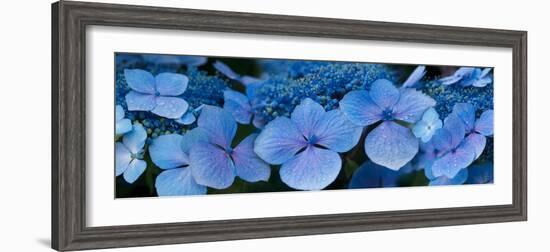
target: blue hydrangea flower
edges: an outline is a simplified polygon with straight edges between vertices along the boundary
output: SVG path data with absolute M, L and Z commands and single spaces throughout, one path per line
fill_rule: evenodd
M 468 168 L 466 168 L 460 169 L 458 173 L 452 178 L 448 178 L 447 176 L 443 176 L 435 177 L 432 172 L 431 168 L 427 168 L 426 170 L 425 168 L 425 173 L 426 177 L 430 180 L 429 184 L 430 186 L 445 185 L 460 185 L 465 183 L 469 175 L 468 170 Z
M 493 175 L 493 163 L 491 162 L 484 162 L 480 164 L 474 164 L 469 167 L 468 168 L 469 174 L 468 178 L 466 182 L 468 184 L 484 184 L 493 183 L 494 178 Z
M 254 99 L 253 94 L 251 90 L 255 87 L 252 85 L 246 88 L 246 95 L 236 91 L 227 88 L 224 92 L 224 104 L 223 108 L 232 114 L 232 115 L 238 123 L 244 124 L 248 124 L 252 121 L 254 126 L 258 128 L 262 128 L 265 124 L 265 119 L 260 115 L 254 115 L 254 109 L 258 107 L 256 103 L 258 99 Z
M 206 194 L 207 190 L 205 186 L 197 184 L 193 176 L 189 167 L 190 163 L 189 152 L 198 141 L 207 141 L 207 137 L 206 132 L 199 128 L 196 128 L 183 135 L 175 134 L 164 135 L 154 139 L 149 147 L 149 152 L 152 162 L 163 170 L 156 178 L 155 187 L 159 196 L 192 195 L 199 195 Z
M 372 84 L 370 92 L 365 90 L 348 92 L 340 102 L 340 108 L 346 115 L 350 121 L 359 126 L 367 126 L 381 121 L 383 122 L 370 132 L 367 136 L 364 145 L 366 154 L 373 162 L 391 169 L 397 170 L 412 160 L 417 153 L 419 146 L 419 142 L 410 129 L 396 122 L 401 121 L 407 123 L 416 123 L 427 109 L 435 105 L 435 101 L 431 98 L 418 91 L 408 88 L 397 89 L 390 80 L 382 79 L 376 81 Z
M 352 189 L 361 188 L 373 188 L 398 187 L 398 180 L 403 171 L 412 169 L 410 163 L 403 167 L 398 171 L 391 169 L 385 167 L 377 164 L 371 161 L 367 161 L 360 166 L 354 173 L 349 184 L 348 188 Z
M 116 105 L 115 110 L 115 134 L 118 135 L 122 135 L 132 130 L 132 124 L 130 120 L 126 118 L 124 118 L 125 114 L 123 109 L 120 105 Z
M 443 123 L 439 118 L 437 111 L 432 107 L 425 111 L 423 115 L 421 120 L 416 123 L 413 127 L 412 131 L 415 136 L 421 139 L 421 141 L 425 143 L 429 141 L 432 137 L 436 130 L 442 127 Z
M 254 150 L 262 159 L 271 164 L 282 165 L 279 172 L 282 181 L 292 188 L 303 190 L 319 190 L 324 188 L 335 180 L 340 171 L 342 162 L 338 153 L 348 151 L 356 145 L 362 132 L 362 128 L 354 125 L 348 121 L 343 113 L 339 110 L 326 111 L 322 106 L 307 97 L 295 108 L 290 117 L 278 117 L 267 124 L 255 141 Z
M 464 87 L 470 86 L 479 87 L 485 87 L 487 84 L 492 83 L 492 78 L 490 75 L 492 68 L 483 68 L 485 69 L 470 67 L 460 67 L 454 74 L 450 76 L 444 77 L 438 80 L 444 85 L 450 85 L 458 83 L 460 85 Z
M 466 103 L 458 103 L 454 105 L 453 111 L 462 121 L 465 127 L 465 130 L 467 135 L 466 140 L 474 147 L 476 155 L 476 160 L 482 153 L 485 148 L 486 144 L 486 136 L 493 136 L 493 110 L 485 110 L 476 121 L 476 111 L 473 105 Z
M 270 175 L 270 167 L 254 153 L 253 146 L 258 134 L 252 134 L 245 138 L 233 149 L 231 145 L 237 130 L 237 124 L 233 117 L 226 111 L 221 108 L 207 105 L 202 108 L 201 113 L 198 119 L 198 127 L 206 132 L 207 137 L 207 141 L 200 141 L 190 150 L 190 163 L 191 171 L 197 183 L 218 189 L 228 188 L 233 182 L 236 175 L 248 182 L 267 181 Z
M 125 95 L 128 110 L 133 111 L 149 111 L 160 116 L 173 119 L 178 119 L 186 112 L 189 106 L 185 100 L 176 96 L 183 94 L 187 87 L 188 79 L 185 75 L 170 73 L 162 73 L 155 76 L 146 71 L 138 69 L 125 69 L 124 73 L 127 83 L 132 90 Z
M 263 81 L 263 80 L 250 76 L 246 75 L 242 76 L 233 71 L 229 66 L 220 61 L 217 61 L 213 63 L 213 67 L 229 79 L 237 81 L 241 83 L 246 86 L 247 86 L 253 83 L 259 83 Z
M 132 131 L 124 135 L 121 142 L 117 142 L 115 145 L 115 172 L 116 176 L 123 174 L 124 179 L 129 183 L 134 183 L 145 170 L 147 165 L 143 158 L 144 146 L 148 135 L 142 125 L 134 122 Z
M 416 68 L 415 69 L 409 76 L 405 82 L 403 83 L 401 87 L 404 88 L 410 88 L 415 87 L 418 82 L 425 76 L 426 72 L 426 67 L 421 65 Z

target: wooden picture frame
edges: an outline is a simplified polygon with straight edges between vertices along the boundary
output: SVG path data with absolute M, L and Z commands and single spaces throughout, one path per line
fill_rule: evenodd
M 63 1 L 52 4 L 52 247 L 57 250 L 74 250 L 215 241 L 379 230 L 518 221 L 525 221 L 527 217 L 527 31 L 518 31 L 395 23 L 244 13 L 108 4 Z M 86 206 L 85 180 L 86 168 L 86 73 L 85 69 L 86 27 L 92 25 L 225 32 L 387 41 L 391 41 L 512 48 L 513 57 L 513 140 L 513 203 L 508 205 L 374 212 L 266 218 L 158 224 L 99 227 L 89 227 L 85 226 Z

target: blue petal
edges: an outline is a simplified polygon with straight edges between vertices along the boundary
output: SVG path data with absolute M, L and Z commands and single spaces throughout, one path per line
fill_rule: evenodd
M 147 133 L 143 127 L 140 123 L 134 123 L 133 125 L 133 129 L 131 132 L 124 135 L 122 141 L 125 146 L 130 152 L 134 154 L 138 154 L 143 148 L 147 137 Z
M 256 83 L 260 83 L 264 81 L 263 79 L 259 79 L 254 77 L 248 76 L 242 76 L 240 79 L 240 81 L 243 85 L 248 86 Z
M 335 152 L 311 146 L 308 146 L 305 150 L 283 164 L 280 170 L 280 176 L 283 182 L 294 189 L 305 190 L 320 190 L 324 188 L 334 181 L 339 173 L 341 168 L 341 160 L 339 155 Z
M 189 164 L 189 159 L 187 154 L 181 149 L 181 144 L 183 139 L 182 135 L 174 134 L 160 136 L 153 140 L 149 148 L 149 154 L 152 160 L 159 168 L 164 169 L 170 169 L 180 167 Z
M 189 154 L 190 151 L 192 147 L 196 144 L 200 142 L 207 142 L 208 140 L 208 136 L 206 131 L 200 128 L 195 128 L 191 130 L 186 132 L 183 136 L 181 143 L 181 150 L 185 153 Z
M 131 89 L 141 93 L 151 94 L 155 94 L 155 80 L 154 76 L 150 73 L 146 71 L 138 69 L 125 69 L 124 72 L 125 78 L 128 85 Z
M 460 185 L 465 183 L 467 178 L 468 178 L 468 169 L 464 168 L 466 169 L 461 169 L 458 173 L 454 178 L 448 178 L 444 176 L 441 176 L 434 179 L 429 183 L 430 186 L 447 185 Z
M 423 113 L 422 120 L 427 121 L 425 122 L 430 122 L 433 124 L 437 124 L 437 122 L 441 123 L 441 120 L 439 119 L 439 115 L 436 110 L 433 107 L 428 109 Z
M 197 67 L 202 65 L 206 63 L 207 61 L 207 57 L 199 56 L 179 56 L 178 59 L 180 64 L 184 64 L 188 66 L 193 66 Z
M 124 171 L 123 176 L 123 177 L 126 181 L 127 182 L 131 184 L 134 183 L 145 170 L 148 164 L 144 161 L 139 159 L 133 159 L 128 166 L 128 168 Z
M 267 122 L 267 120 L 265 118 L 260 115 L 255 115 L 252 122 L 255 127 L 259 129 L 263 129 L 265 126 Z
M 316 124 L 319 120 L 325 113 L 324 108 L 319 104 L 309 98 L 305 98 L 298 106 L 297 105 L 291 115 L 291 119 L 295 122 L 298 128 L 306 138 L 310 139 L 313 136 Z
M 444 122 L 444 124 L 443 128 L 448 131 L 451 137 L 450 141 L 451 139 L 450 145 L 454 148 L 456 148 L 461 142 L 464 138 L 465 132 L 465 127 L 463 122 L 456 114 L 452 113 L 447 116 L 447 117 Z
M 429 108 L 435 106 L 436 103 L 435 100 L 419 91 L 409 88 L 405 88 L 400 90 L 400 96 L 399 101 L 395 105 L 393 109 L 395 118 L 409 123 L 414 123 L 420 120 L 424 112 Z
M 487 77 L 490 72 L 491 72 L 492 68 L 488 67 L 490 68 L 484 68 L 481 73 L 479 77 L 480 79 L 483 78 Z
M 442 123 L 440 119 L 438 114 L 433 107 L 426 110 L 423 115 L 421 120 L 417 122 L 414 126 L 412 130 L 415 136 L 422 139 L 421 140 L 425 143 L 429 141 L 438 129 L 442 128 Z
M 476 121 L 475 126 L 475 130 L 485 136 L 489 136 L 493 135 L 493 121 L 494 115 L 493 110 L 486 110 L 481 114 L 479 119 Z
M 443 128 L 439 128 L 433 135 L 431 140 L 435 149 L 436 149 L 444 153 L 454 148 L 452 144 L 452 138 L 451 133 L 447 130 Z
M 236 121 L 242 124 L 249 124 L 252 116 L 251 107 L 249 102 L 248 97 L 241 93 L 231 90 L 224 90 L 224 104 L 223 108 L 233 115 Z
M 373 102 L 383 109 L 389 109 L 393 107 L 398 101 L 400 96 L 399 90 L 395 87 L 391 81 L 384 79 L 379 79 L 372 83 L 370 92 L 370 96 Z
M 473 82 L 472 86 L 479 87 L 484 87 L 489 84 L 493 81 L 491 77 L 484 77 L 486 78 L 482 78 L 477 80 Z
M 462 121 L 464 123 L 465 129 L 468 133 L 470 131 L 474 128 L 475 118 L 475 109 L 473 105 L 466 103 L 458 103 L 454 105 L 453 109 L 453 113 L 455 113 Z
M 122 107 L 123 106 L 117 105 L 116 104 L 115 111 L 115 121 L 117 121 L 117 122 L 123 119 L 125 115 L 124 111 Z
M 426 170 L 430 168 L 430 174 L 431 172 L 431 166 L 433 162 L 436 158 L 436 151 L 434 146 L 432 142 L 427 142 L 429 143 L 420 143 L 420 154 L 418 155 L 417 162 L 418 167 L 426 169 Z
M 157 176 L 155 183 L 155 187 L 158 195 L 161 196 L 167 196 L 190 195 L 203 195 L 207 193 L 207 187 L 197 184 L 194 179 L 189 168 L 178 168 L 164 171 Z
M 179 119 L 176 119 L 175 121 L 180 124 L 186 125 L 190 125 L 196 121 L 196 118 L 193 112 L 194 111 L 192 111 L 188 109 L 186 113 Z
M 130 151 L 122 144 L 122 143 L 118 142 L 115 145 L 115 172 L 116 176 L 118 176 L 122 174 L 127 168 L 132 159 Z
M 266 125 L 255 141 L 254 150 L 262 159 L 271 164 L 282 164 L 291 158 L 300 150 L 304 148 L 307 144 L 301 133 L 293 121 L 285 117 L 278 117 Z
M 476 154 L 475 159 L 479 158 L 485 148 L 486 144 L 486 138 L 482 135 L 475 133 L 471 133 L 466 137 L 464 141 L 472 147 Z
M 231 114 L 221 108 L 209 105 L 205 105 L 202 109 L 198 121 L 198 126 L 203 129 L 208 133 L 210 141 L 226 149 L 230 148 L 233 139 L 236 133 L 237 128 L 237 124 Z
M 444 77 L 439 79 L 439 83 L 440 81 L 442 85 L 450 85 L 454 84 L 458 82 L 462 79 L 462 77 L 454 76 L 456 75 L 452 75 L 450 76 Z
M 188 109 L 189 105 L 185 100 L 177 97 L 172 97 L 160 96 L 156 98 L 156 106 L 151 112 L 157 115 L 167 118 L 174 119 L 178 119 L 182 117 Z
M 257 134 L 252 134 L 247 137 L 233 150 L 232 157 L 234 163 L 237 176 L 248 182 L 268 181 L 271 172 L 270 170 L 270 166 L 257 156 L 254 150 L 254 144 Z
M 421 138 L 422 142 L 428 142 L 431 137 L 430 133 L 433 132 L 428 129 L 429 124 L 425 121 L 422 120 L 418 122 L 413 126 L 412 131 L 413 133 L 416 137 Z
M 382 115 L 383 112 L 381 108 L 373 102 L 369 95 L 368 91 L 351 91 L 345 95 L 339 104 L 342 111 L 352 123 L 361 126 L 366 126 L 375 123 L 383 118 Z
M 187 88 L 188 82 L 189 81 L 188 77 L 182 74 L 168 73 L 162 73 L 155 76 L 156 84 L 156 89 L 161 95 L 166 96 L 177 96 L 183 94 Z
M 125 98 L 127 105 L 129 111 L 149 111 L 153 109 L 154 109 L 156 103 L 155 100 L 155 96 L 150 94 L 139 93 L 134 91 L 131 91 L 126 94 Z
M 130 120 L 128 119 L 124 119 L 117 121 L 115 125 L 115 134 L 118 135 L 122 135 L 132 130 L 132 124 Z
M 240 79 L 240 75 L 234 72 L 229 66 L 225 64 L 220 61 L 217 61 L 212 64 L 214 68 L 220 72 L 228 78 L 234 80 L 238 80 Z
M 406 88 L 407 87 L 412 87 L 421 79 L 425 76 L 426 72 L 426 67 L 421 65 L 422 66 L 419 66 L 414 70 L 403 84 L 402 87 Z
M 397 170 L 412 160 L 418 151 L 419 142 L 409 129 L 391 121 L 385 121 L 368 134 L 365 140 L 365 151 L 367 155 L 373 162 L 384 166 L 393 170 Z
M 394 187 L 398 186 L 398 182 L 399 172 L 387 168 L 376 164 L 370 161 L 367 161 L 358 168 L 354 173 L 349 184 L 349 188 L 373 188 Z
M 203 185 L 217 189 L 223 189 L 228 187 L 233 183 L 235 175 L 235 168 L 228 154 L 221 148 L 210 143 L 204 142 L 200 142 L 190 149 L 190 166 L 193 176 L 197 183 Z
M 344 152 L 348 151 L 356 145 L 357 145 L 362 133 L 363 127 L 357 126 L 350 122 L 340 110 L 331 110 L 331 111 L 324 113 L 315 126 L 314 133 L 318 140 L 317 140 L 316 144 L 320 145 L 337 152 Z
M 434 176 L 436 177 L 445 176 L 448 178 L 454 178 L 460 170 L 465 168 L 470 165 L 473 161 L 475 157 L 475 152 L 472 147 L 467 144 L 463 144 L 451 152 L 449 152 L 441 157 L 435 160 L 431 168 Z
M 479 164 L 475 164 L 468 167 L 469 172 L 469 176 L 466 182 L 468 184 L 482 184 L 493 183 L 494 179 L 493 176 L 493 163 L 491 162 L 486 162 Z

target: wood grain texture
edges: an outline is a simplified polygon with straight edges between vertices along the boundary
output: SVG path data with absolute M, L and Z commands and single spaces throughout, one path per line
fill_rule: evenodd
M 273 15 L 152 7 L 60 1 L 52 5 L 52 248 L 59 250 L 72 250 L 168 244 L 210 241 L 365 231 L 515 221 L 525 221 L 527 217 L 527 31 L 517 31 L 441 26 Z M 85 28 L 90 25 L 226 32 L 351 39 L 483 46 L 512 48 L 513 55 L 513 203 L 509 205 L 341 214 L 194 222 L 104 227 L 85 227 L 86 208 L 85 185 L 86 157 L 86 137 Z

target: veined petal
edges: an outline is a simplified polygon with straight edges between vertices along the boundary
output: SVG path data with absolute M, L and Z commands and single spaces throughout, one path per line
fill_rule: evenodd
M 460 170 L 465 168 L 470 165 L 473 161 L 475 157 L 475 151 L 471 146 L 467 144 L 463 144 L 457 148 L 453 151 L 449 152 L 441 157 L 435 160 L 431 168 L 433 173 L 434 177 L 446 176 L 448 178 L 454 178 Z
M 399 100 L 393 109 L 395 118 L 409 123 L 414 123 L 421 119 L 422 115 L 427 109 L 436 105 L 435 100 L 419 91 L 412 89 L 408 88 L 400 89 L 400 96 Z
M 132 124 L 130 120 L 128 119 L 122 119 L 118 121 L 117 121 L 115 125 L 115 134 L 118 135 L 122 135 L 132 130 Z
M 115 145 L 115 172 L 116 176 L 118 176 L 122 174 L 127 168 L 131 160 L 132 160 L 130 151 L 122 144 L 122 143 L 118 142 Z
M 210 143 L 205 142 L 201 142 L 190 149 L 190 167 L 194 178 L 197 183 L 203 185 L 217 189 L 223 189 L 228 187 L 233 183 L 235 175 L 235 168 L 228 154 L 221 148 Z
M 431 140 L 435 149 L 436 149 L 444 153 L 450 150 L 455 147 L 452 144 L 452 138 L 451 133 L 447 130 L 443 128 L 439 128 L 433 135 Z
M 189 79 L 188 77 L 182 74 L 170 73 L 162 73 L 155 76 L 156 84 L 156 91 L 160 93 L 160 95 L 165 96 L 177 96 L 183 94 L 187 88 Z
M 479 158 L 479 157 L 483 152 L 486 145 L 486 140 L 485 136 L 475 133 L 471 133 L 466 137 L 464 141 L 472 147 L 475 152 L 475 159 Z
M 475 120 L 475 110 L 474 106 L 468 103 L 458 103 L 454 105 L 453 109 L 453 113 L 455 113 L 462 121 L 464 123 L 465 129 L 468 133 L 470 131 L 474 128 Z
M 132 90 L 142 93 L 151 94 L 155 94 L 155 80 L 154 76 L 150 73 L 146 71 L 139 69 L 125 69 L 124 72 L 125 78 L 128 85 Z
M 147 137 L 147 133 L 143 127 L 140 123 L 134 123 L 133 126 L 133 130 L 123 136 L 122 141 L 125 146 L 131 153 L 136 154 L 142 150 L 145 144 L 145 142 Z
M 117 121 L 117 122 L 123 119 L 125 115 L 124 111 L 122 107 L 123 106 L 117 105 L 116 104 L 115 111 L 115 121 Z
M 167 196 L 190 195 L 203 195 L 207 193 L 207 187 L 197 184 L 194 179 L 189 168 L 178 168 L 164 171 L 159 174 L 156 179 L 155 184 L 156 191 L 159 196 Z
M 181 150 L 185 153 L 189 154 L 190 151 L 192 147 L 196 144 L 200 142 L 207 142 L 208 140 L 208 135 L 206 131 L 200 128 L 194 128 L 183 135 L 181 143 Z
M 133 159 L 129 164 L 127 169 L 124 171 L 123 176 L 126 181 L 127 182 L 131 184 L 134 183 L 145 170 L 147 165 L 145 161 L 138 159 Z
M 255 140 L 254 149 L 255 153 L 268 163 L 273 164 L 281 164 L 292 158 L 296 153 L 307 145 L 303 136 L 293 121 L 285 117 L 278 117 L 266 125 L 265 127 Z
M 365 151 L 367 155 L 373 162 L 384 166 L 393 170 L 397 170 L 412 160 L 418 151 L 419 146 L 419 142 L 409 129 L 391 121 L 385 121 L 368 134 L 365 140 Z
M 376 123 L 382 119 L 382 109 L 372 101 L 367 91 L 351 91 L 345 95 L 339 104 L 342 111 L 351 122 L 359 126 L 365 126 Z
M 189 105 L 184 99 L 176 97 L 160 96 L 156 98 L 156 106 L 151 112 L 157 115 L 167 118 L 174 119 L 178 119 L 182 117 L 188 109 Z
M 493 110 L 486 110 L 481 114 L 479 119 L 476 121 L 475 126 L 475 131 L 476 131 L 485 136 L 492 136 L 494 131 L 493 132 L 494 115 Z
M 447 130 L 451 137 L 451 146 L 454 148 L 458 146 L 464 138 L 465 132 L 465 127 L 463 122 L 456 114 L 452 113 L 447 116 L 447 117 L 444 122 L 444 124 L 443 128 Z
M 397 181 L 398 183 L 399 172 L 376 164 L 370 161 L 367 161 L 358 168 L 354 173 L 349 184 L 349 188 L 375 188 L 394 187 L 398 186 Z
M 210 142 L 217 144 L 222 147 L 226 149 L 231 148 L 231 143 L 236 133 L 237 129 L 237 124 L 233 117 L 232 117 L 230 113 L 218 107 L 207 105 L 205 105 L 202 109 L 201 113 L 198 120 L 198 126 L 207 132 Z
M 251 120 L 252 116 L 251 107 L 248 98 L 244 94 L 231 90 L 225 90 L 224 93 L 224 104 L 223 108 L 227 111 L 233 116 L 236 121 L 242 124 L 249 124 Z
M 149 154 L 153 163 L 162 169 L 170 169 L 180 167 L 189 164 L 189 159 L 187 154 L 183 152 L 181 148 L 181 144 L 183 140 L 183 136 L 176 134 L 169 134 L 160 136 L 153 140 L 151 145 L 149 147 Z
M 379 79 L 372 83 L 371 88 L 369 93 L 371 98 L 373 102 L 383 109 L 391 109 L 398 101 L 400 97 L 399 90 L 394 86 L 392 82 L 386 79 Z
M 322 116 L 326 113 L 324 109 L 321 105 L 309 98 L 305 98 L 294 110 L 291 115 L 291 120 L 294 121 L 298 128 L 306 138 L 310 138 L 314 135 L 315 126 Z
M 127 105 L 129 111 L 149 111 L 155 108 L 156 103 L 155 100 L 155 96 L 150 94 L 139 93 L 134 91 L 131 91 L 126 94 L 125 98 Z
M 239 144 L 233 151 L 232 156 L 231 154 L 234 163 L 237 176 L 248 182 L 268 181 L 271 172 L 270 170 L 270 166 L 259 157 L 257 155 L 254 151 L 254 143 L 258 134 L 251 134 L 243 140 Z
M 362 133 L 363 127 L 358 126 L 350 122 L 344 114 L 339 110 L 332 110 L 323 114 L 314 127 L 313 133 L 317 138 L 316 144 L 320 145 L 337 152 L 347 152 L 357 144 Z
M 294 189 L 305 190 L 321 190 L 327 186 L 335 180 L 341 168 L 341 161 L 340 157 L 336 152 L 311 146 L 308 146 L 305 150 L 283 164 L 280 170 L 280 175 L 283 182 Z
M 415 86 L 413 85 L 417 83 L 417 82 L 425 76 L 426 72 L 426 67 L 422 65 L 420 65 L 412 72 L 402 86 L 403 88 Z

